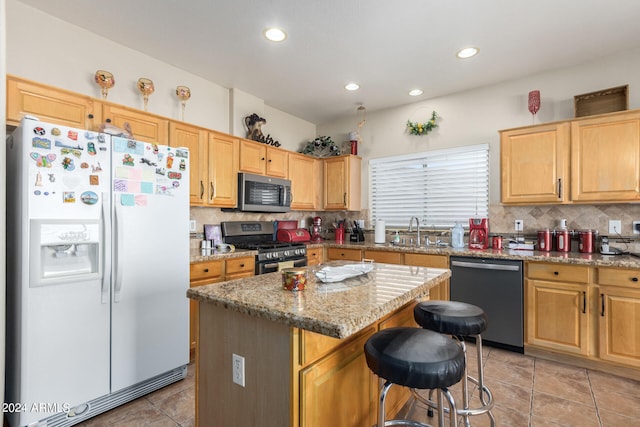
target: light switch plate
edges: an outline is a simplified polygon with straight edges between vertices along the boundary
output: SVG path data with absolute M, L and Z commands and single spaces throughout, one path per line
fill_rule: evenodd
M 520 220 L 516 219 L 514 223 L 515 231 L 520 232 L 524 231 L 523 230 L 523 220 Z
M 190 220 L 189 223 L 189 231 L 192 232 L 196 232 L 196 220 Z

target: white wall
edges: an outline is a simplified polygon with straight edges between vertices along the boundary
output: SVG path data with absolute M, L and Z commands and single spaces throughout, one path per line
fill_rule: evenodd
M 100 98 L 100 90 L 94 81 L 95 70 L 102 69 L 113 72 L 116 84 L 109 92 L 107 100 L 139 109 L 143 108 L 142 95 L 137 91 L 136 83 L 139 77 L 148 77 L 154 82 L 155 92 L 149 97 L 148 112 L 180 120 L 180 103 L 175 94 L 176 85 L 190 86 L 192 97 L 186 104 L 184 121 L 235 135 L 231 122 L 230 89 L 204 79 L 181 69 L 179 57 L 173 64 L 161 62 L 141 52 L 136 51 L 44 13 L 14 0 L 7 0 L 7 73 L 95 97 Z M 301 119 L 281 114 L 271 107 L 268 112 L 279 117 L 273 123 L 265 111 L 265 117 L 269 123 L 268 129 L 274 138 L 295 142 L 315 138 L 315 124 L 303 121 L 305 126 L 300 126 Z M 233 123 L 242 123 L 241 118 L 235 117 Z M 246 136 L 243 130 L 237 136 Z M 98 11 L 95 19 L 100 19 Z
M 367 112 L 367 123 L 361 131 L 363 142 L 359 147 L 358 153 L 364 158 L 363 166 L 368 164 L 366 159 L 489 142 L 490 146 L 490 204 L 500 203 L 500 188 L 499 130 L 532 124 L 532 117 L 527 108 L 528 91 L 536 89 L 541 90 L 541 106 L 536 123 L 563 120 L 573 118 L 573 96 L 628 83 L 631 109 L 640 108 L 640 49 L 628 53 L 600 59 L 575 67 L 557 70 L 466 92 L 418 102 L 378 112 Z M 331 135 L 336 142 L 346 141 L 349 131 L 354 130 L 355 121 L 352 117 L 318 126 L 318 135 Z M 406 131 L 406 120 L 426 122 L 434 109 L 441 117 L 438 121 L 439 127 L 426 136 L 411 136 Z M 363 207 L 368 206 L 368 167 L 363 168 Z

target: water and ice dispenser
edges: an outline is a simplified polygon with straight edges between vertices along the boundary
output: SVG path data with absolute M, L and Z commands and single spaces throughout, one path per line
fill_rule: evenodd
M 31 259 L 30 282 L 31 287 L 61 284 L 66 282 L 87 281 L 98 279 L 102 277 L 101 252 L 101 228 L 98 220 L 31 220 L 30 255 Z

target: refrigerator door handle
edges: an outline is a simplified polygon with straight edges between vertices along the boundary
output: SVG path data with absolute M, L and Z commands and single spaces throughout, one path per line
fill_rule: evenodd
M 107 219 L 110 217 L 110 204 L 106 201 L 110 200 L 110 193 L 102 193 L 101 210 L 102 240 L 102 245 L 101 245 L 103 252 L 102 254 L 103 264 L 101 295 L 101 303 L 105 304 L 109 303 L 109 298 L 111 275 L 111 225 L 111 221 Z
M 124 232 L 122 207 L 120 203 L 115 202 L 115 207 L 114 211 L 115 215 L 113 223 L 115 231 L 114 235 L 115 237 L 115 243 L 114 260 L 115 264 L 114 269 L 115 274 L 114 293 L 114 302 L 116 303 L 120 301 L 122 288 L 122 262 L 121 258 L 123 253 L 120 249 L 124 247 Z

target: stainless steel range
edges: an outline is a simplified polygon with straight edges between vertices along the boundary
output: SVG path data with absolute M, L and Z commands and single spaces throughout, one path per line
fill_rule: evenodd
M 275 240 L 275 227 L 273 222 L 265 221 L 231 221 L 221 223 L 222 236 L 225 243 L 234 245 L 237 249 L 258 250 L 255 262 L 255 275 L 278 271 L 283 268 L 307 266 L 306 245 L 301 243 L 293 243 L 279 242 Z

